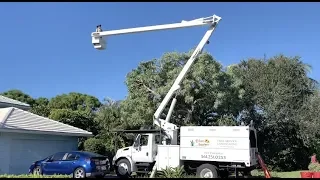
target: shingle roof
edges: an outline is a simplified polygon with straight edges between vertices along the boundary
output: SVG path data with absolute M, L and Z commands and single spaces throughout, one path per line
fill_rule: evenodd
M 50 134 L 63 135 L 63 134 L 71 136 L 92 136 L 92 133 L 60 122 L 47 118 L 13 107 L 7 108 L 0 108 L 0 131 L 10 131 L 15 132 L 13 131 L 25 132 L 46 134 Z
M 27 107 L 29 108 L 30 106 L 29 104 L 18 101 L 4 96 L 0 95 L 0 103 L 3 103 L 8 105 L 9 106 L 15 106 L 15 105 Z

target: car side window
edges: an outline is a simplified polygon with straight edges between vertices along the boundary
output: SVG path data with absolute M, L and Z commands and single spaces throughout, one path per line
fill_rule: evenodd
M 70 161 L 76 160 L 79 159 L 79 155 L 75 153 L 68 153 L 68 154 L 65 159 L 65 160 Z
M 47 161 L 48 161 L 52 159 L 53 155 L 52 155 L 48 157 L 44 160 Z
M 66 153 L 57 153 L 54 155 L 53 156 L 51 159 L 53 161 L 59 161 L 63 160 L 64 157 Z

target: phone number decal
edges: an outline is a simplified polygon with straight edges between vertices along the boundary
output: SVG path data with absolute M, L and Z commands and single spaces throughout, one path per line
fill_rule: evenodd
M 204 159 L 220 159 L 223 160 L 221 159 L 226 159 L 226 156 L 216 155 L 201 155 L 201 158 Z

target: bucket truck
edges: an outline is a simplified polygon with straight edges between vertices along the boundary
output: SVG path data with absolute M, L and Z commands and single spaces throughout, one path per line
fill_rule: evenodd
M 113 159 L 113 164 L 115 168 L 117 175 L 123 177 L 128 177 L 133 173 L 150 173 L 154 175 L 154 171 L 160 171 L 168 167 L 177 167 L 184 166 L 189 173 L 191 171 L 196 173 L 198 177 L 205 178 L 226 177 L 231 169 L 246 173 L 254 169 L 257 164 L 256 152 L 258 152 L 256 131 L 252 125 L 244 126 L 185 126 L 179 127 L 169 121 L 177 100 L 174 96 L 176 91 L 180 88 L 180 84 L 196 59 L 202 51 L 221 19 L 219 16 L 213 15 L 213 16 L 177 23 L 124 29 L 105 31 L 101 30 L 101 25 L 97 26 L 96 32 L 91 33 L 94 48 L 103 51 L 106 47 L 105 37 L 125 34 L 183 28 L 198 26 L 207 26 L 209 27 L 205 34 L 189 59 L 186 63 L 170 89 L 154 114 L 154 125 L 158 126 L 160 130 L 153 129 L 122 131 L 125 132 L 138 133 L 132 146 L 119 149 Z M 160 116 L 171 99 L 172 99 L 169 110 L 165 119 L 160 119 Z M 180 140 L 177 139 L 180 133 Z

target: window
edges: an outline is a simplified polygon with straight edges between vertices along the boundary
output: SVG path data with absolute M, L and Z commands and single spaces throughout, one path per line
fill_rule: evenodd
M 257 147 L 256 142 L 255 132 L 252 130 L 250 130 L 250 136 L 249 134 L 250 144 L 251 149 L 252 148 L 256 148 Z
M 58 161 L 62 160 L 64 156 L 66 153 L 57 153 L 54 155 L 53 156 L 51 160 L 54 161 Z
M 155 144 L 161 144 L 161 136 L 159 135 L 155 135 Z
M 65 160 L 70 161 L 76 160 L 79 159 L 79 155 L 78 155 L 74 153 L 68 153 L 68 155 L 67 155 Z
M 52 159 L 53 155 L 50 156 L 44 159 L 46 160 L 43 161 L 47 161 Z
M 148 144 L 148 137 L 150 136 L 146 135 L 141 135 L 140 142 L 140 146 L 147 146 Z

